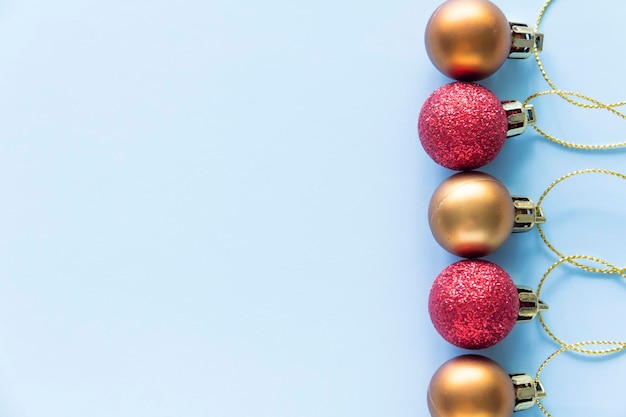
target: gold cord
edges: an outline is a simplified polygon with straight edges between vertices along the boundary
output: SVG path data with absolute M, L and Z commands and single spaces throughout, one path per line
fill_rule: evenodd
M 560 258 L 568 258 L 567 262 L 568 262 L 590 272 L 614 274 L 616 270 L 622 271 L 626 269 L 623 268 L 618 268 L 611 265 L 607 266 L 607 268 L 599 268 L 591 267 L 576 261 L 575 258 L 567 257 L 553 246 L 544 233 L 542 225 L 538 223 L 536 226 L 541 238 L 548 248 L 554 252 Z M 553 181 L 543 193 L 538 200 L 536 206 L 537 208 L 541 208 L 541 205 L 544 199 L 555 186 L 567 179 L 577 175 L 595 173 L 610 175 L 626 180 L 626 175 L 618 172 L 602 169 L 594 169 L 584 169 L 571 172 Z
M 610 274 L 615 274 L 621 276 L 622 278 L 626 278 L 626 269 L 621 269 L 599 258 L 585 255 L 574 255 L 561 258 L 558 261 L 551 265 L 543 275 L 539 282 L 536 292 L 538 299 L 540 296 L 544 283 L 552 271 L 560 265 L 566 262 L 573 263 L 572 261 L 576 259 L 583 259 L 595 262 L 599 264 L 603 265 L 607 268 L 605 273 Z M 555 335 L 545 322 L 541 311 L 539 311 L 537 315 L 541 325 L 550 338 L 563 347 L 571 346 Z M 575 346 L 569 349 L 581 353 L 593 355 L 596 354 L 596 350 L 585 349 Z
M 621 118 L 626 120 L 626 114 L 616 109 L 626 105 L 626 101 L 607 104 L 584 94 L 559 89 L 548 75 L 540 59 L 539 52 L 535 46 L 534 54 L 539 70 L 551 89 L 531 95 L 524 101 L 524 106 L 537 97 L 555 94 L 569 103 L 582 108 L 606 110 Z M 617 353 L 626 349 L 626 342 L 614 341 L 589 341 L 567 344 L 555 335 L 547 326 L 540 311 L 538 317 L 542 327 L 551 338 L 562 347 L 550 355 L 541 365 L 537 371 L 535 380 L 538 384 L 540 375 L 547 365 L 557 356 L 566 351 L 572 351 L 583 354 L 592 355 L 603 355 Z M 591 272 L 619 275 L 626 279 L 626 268 L 619 268 L 594 256 L 580 255 L 565 256 L 552 245 L 545 235 L 540 224 L 536 225 L 543 241 L 560 259 L 552 265 L 543 275 L 538 285 L 537 292 L 538 298 L 545 281 L 551 272 L 562 263 L 569 263 Z M 585 144 L 577 144 L 559 139 L 534 124 L 532 126 L 538 133 L 554 143 L 567 147 L 576 149 L 595 150 L 611 149 L 626 146 L 626 141 L 612 144 L 591 145 Z M 539 208 L 545 197 L 556 185 L 572 176 L 589 173 L 598 173 L 612 175 L 626 180 L 626 175 L 617 172 L 601 169 L 586 169 L 572 172 L 557 179 L 544 191 L 536 204 Z M 553 0 L 546 0 L 539 13 L 535 26 L 535 32 L 539 32 L 539 28 L 545 13 Z M 539 397 L 536 404 L 546 417 L 552 417 L 551 413 L 546 409 Z M 586 265 L 577 261 L 582 259 L 598 263 L 604 267 L 597 268 Z M 596 349 L 602 345 L 604 349 Z
M 607 105 L 594 98 L 576 92 L 557 90 L 549 90 L 533 94 L 526 98 L 523 104 L 525 106 L 534 99 L 543 96 L 556 94 L 573 104 L 571 97 L 576 97 L 594 104 L 584 104 L 577 101 L 576 106 L 597 109 L 604 109 L 612 113 L 621 118 L 626 120 L 626 114 L 617 110 L 611 105 Z M 588 150 L 599 150 L 612 149 L 626 146 L 626 141 L 610 144 L 601 144 L 597 145 L 589 144 L 578 144 L 561 140 L 541 129 L 536 123 L 531 125 L 538 133 L 554 143 L 570 148 Z
M 626 119 L 626 114 L 617 110 L 616 107 L 620 107 L 626 105 L 626 101 L 622 101 L 610 104 L 606 104 L 598 100 L 586 95 L 569 91 L 560 90 L 551 79 L 548 75 L 542 63 L 539 53 L 535 45 L 534 50 L 534 56 L 540 71 L 542 75 L 552 90 L 542 92 L 531 95 L 524 102 L 525 105 L 535 98 L 551 94 L 555 94 L 571 104 L 579 107 L 591 109 L 604 109 L 623 119 Z M 577 144 L 561 140 L 547 133 L 534 123 L 532 127 L 540 134 L 549 140 L 560 145 L 571 148 L 589 150 L 596 150 L 611 149 L 626 146 L 626 141 L 612 144 L 593 145 L 583 144 Z M 535 26 L 535 32 L 539 32 L 539 28 L 545 13 L 552 1 L 553 0 L 546 0 L 539 13 Z M 583 100 L 581 101 L 573 99 L 575 98 Z
M 539 384 L 539 377 L 550 361 L 560 354 L 566 351 L 574 351 L 579 352 L 584 351 L 591 355 L 604 355 L 617 353 L 626 349 L 626 342 L 614 341 L 585 341 L 564 346 L 550 355 L 539 367 L 534 380 Z M 551 415 L 542 403 L 540 398 L 537 398 L 537 405 L 542 412 L 548 417 L 553 417 Z M 611 346 L 613 347 L 602 349 L 580 349 L 586 346 Z

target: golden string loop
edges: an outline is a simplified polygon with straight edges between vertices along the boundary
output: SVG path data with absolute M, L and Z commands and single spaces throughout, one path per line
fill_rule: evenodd
M 534 380 L 539 384 L 539 376 L 549 363 L 557 356 L 566 351 L 578 351 L 576 352 L 584 351 L 592 355 L 602 355 L 618 353 L 626 349 L 626 342 L 616 341 L 585 341 L 564 346 L 550 355 L 539 367 Z M 548 417 L 552 417 L 552 415 L 544 406 L 541 399 L 537 397 L 537 407 Z M 589 346 L 604 346 L 607 348 L 601 349 L 580 349 Z
M 568 262 L 590 272 L 603 273 L 613 273 L 617 270 L 621 271 L 626 269 L 626 268 L 623 269 L 612 266 L 604 268 L 597 268 L 588 266 L 577 261 L 569 258 L 558 250 L 556 248 L 547 237 L 543 229 L 542 225 L 538 223 L 536 226 L 541 238 L 548 248 L 554 252 L 559 258 L 568 258 L 567 262 Z M 537 208 L 541 208 L 541 205 L 544 199 L 555 186 L 569 178 L 578 175 L 593 173 L 611 175 L 626 180 L 626 175 L 615 171 L 593 168 L 591 169 L 584 169 L 571 172 L 553 181 L 542 194 L 538 200 L 536 206 Z
M 525 100 L 524 105 L 533 99 L 544 95 L 553 94 L 557 95 L 569 103 L 582 108 L 595 109 L 603 109 L 623 119 L 626 119 L 626 115 L 615 108 L 626 106 L 626 101 L 622 101 L 614 103 L 606 104 L 587 95 L 559 89 L 548 75 L 544 67 L 535 44 L 534 51 L 534 56 L 541 74 L 552 90 L 531 95 Z M 551 141 L 560 145 L 575 149 L 596 150 L 611 149 L 626 146 L 626 141 L 612 144 L 600 145 L 593 145 L 577 144 L 559 139 L 554 136 L 549 134 L 534 124 L 533 127 L 537 132 Z M 535 24 L 535 32 L 539 32 L 540 26 L 546 11 L 553 0 L 546 0 L 540 11 Z
M 573 255 L 571 256 L 563 257 L 549 267 L 543 275 L 539 282 L 536 292 L 538 298 L 540 297 L 543 286 L 546 280 L 553 270 L 564 263 L 575 263 L 571 261 L 583 259 L 594 262 L 602 265 L 607 268 L 602 270 L 609 274 L 615 274 L 621 276 L 622 278 L 626 278 L 626 269 L 621 269 L 599 258 L 585 255 Z M 553 331 L 549 328 L 544 319 L 541 311 L 539 311 L 537 315 L 541 325 L 550 338 L 563 347 L 570 346 L 572 347 L 568 349 L 579 353 L 595 355 L 596 354 L 596 350 L 585 349 L 577 346 L 573 346 L 565 342 L 555 335 Z

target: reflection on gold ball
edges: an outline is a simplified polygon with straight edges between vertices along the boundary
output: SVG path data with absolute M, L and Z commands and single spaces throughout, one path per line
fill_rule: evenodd
M 507 19 L 500 9 L 488 0 L 448 0 L 436 9 L 428 21 L 425 34 L 426 47 L 428 55 L 433 63 L 442 73 L 454 79 L 465 81 L 475 81 L 488 77 L 500 68 L 509 55 L 512 43 L 511 29 Z
M 427 401 L 431 417 L 510 417 L 515 407 L 515 392 L 511 378 L 501 366 L 494 361 L 485 357 L 477 355 L 464 355 L 452 359 L 442 365 L 434 374 L 429 385 Z
M 485 256 L 494 251 L 503 244 L 512 231 L 515 218 L 515 210 L 511 196 L 505 186 L 495 178 L 485 173 L 474 171 L 469 171 L 456 174 L 443 181 L 434 192 L 430 201 L 428 213 L 430 229 L 437 242 L 446 250 L 458 256 L 466 258 L 472 258 Z

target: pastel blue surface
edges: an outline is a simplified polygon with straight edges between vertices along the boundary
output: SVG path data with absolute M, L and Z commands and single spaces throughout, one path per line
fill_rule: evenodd
M 218 0 L 101 2 L 29 0 L 0 3 L 0 187 L 0 417 L 186 416 L 237 417 L 426 416 L 426 386 L 434 370 L 444 361 L 465 351 L 449 346 L 432 328 L 426 308 L 429 287 L 439 271 L 456 259 L 437 246 L 428 229 L 425 210 L 433 189 L 452 172 L 433 164 L 419 144 L 415 125 L 421 104 L 434 89 L 449 81 L 430 64 L 423 45 L 424 26 L 439 0 L 355 1 Z M 626 10 L 623 2 L 605 0 L 591 9 L 586 1 L 554 2 L 544 20 L 544 64 L 558 86 L 611 102 L 624 99 L 622 42 L 614 34 Z M 546 233 L 563 252 L 596 255 L 620 265 L 624 264 L 626 182 L 612 178 L 591 175 L 563 183 L 546 200 Z M 543 299 L 552 307 L 545 317 L 556 333 L 571 342 L 590 339 L 625 339 L 623 304 L 626 288 L 616 277 L 589 276 L 563 266 L 547 282 Z M 544 403 L 554 416 L 624 415 L 626 406 L 620 398 L 626 358 L 621 355 L 593 361 L 564 353 L 543 372 L 548 397 Z M 589 153 L 561 148 L 532 131 L 508 141 L 498 159 L 483 169 L 504 181 L 511 193 L 536 198 L 554 179 L 572 170 L 594 167 L 625 171 L 626 151 Z M 536 100 L 540 126 L 560 137 L 591 144 L 624 140 L 624 122 L 603 112 L 576 109 L 554 97 Z M 534 374 L 543 360 L 558 348 L 535 322 L 518 326 L 500 345 L 481 352 L 499 361 L 508 371 Z M 490 259 L 505 268 L 518 284 L 534 287 L 555 258 L 534 231 L 514 236 Z M 483 83 L 502 99 L 519 99 L 548 88 L 533 59 L 510 62 Z M 510 20 L 533 24 L 543 1 L 497 2 Z M 536 407 L 520 415 L 542 416 Z

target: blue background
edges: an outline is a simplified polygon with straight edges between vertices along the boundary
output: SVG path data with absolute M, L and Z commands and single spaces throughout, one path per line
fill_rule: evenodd
M 427 226 L 426 207 L 433 189 L 452 172 L 436 165 L 422 152 L 415 126 L 421 104 L 432 91 L 449 81 L 430 64 L 422 42 L 425 23 L 440 1 L 374 1 L 198 0 L 70 1 L 17 0 L 0 2 L 0 188 L 0 415 L 13 417 L 182 416 L 238 417 L 427 416 L 425 393 L 430 376 L 443 361 L 464 352 L 444 342 L 433 329 L 426 310 L 429 287 L 440 270 L 457 259 L 436 245 Z M 559 87 L 585 93 L 608 102 L 624 99 L 621 45 L 613 30 L 622 25 L 624 3 L 606 0 L 591 9 L 586 1 L 556 1 L 545 17 L 543 62 Z M 600 256 L 617 264 L 622 264 L 626 183 L 614 178 L 588 175 L 562 184 L 545 200 L 546 232 L 562 251 Z M 542 298 L 552 307 L 545 317 L 556 333 L 568 341 L 626 338 L 621 307 L 626 290 L 617 278 L 588 275 L 561 266 L 549 280 Z M 622 355 L 596 360 L 562 354 L 546 370 L 542 379 L 549 395 L 544 404 L 557 416 L 620 415 L 626 410 L 621 394 L 626 359 Z M 553 179 L 575 169 L 597 167 L 624 171 L 625 151 L 589 153 L 557 147 L 531 130 L 508 141 L 498 159 L 483 169 L 501 179 L 512 193 L 537 198 Z M 600 111 L 579 110 L 554 97 L 536 100 L 539 125 L 563 138 L 590 143 L 624 140 L 623 121 Z M 518 326 L 499 346 L 483 351 L 510 371 L 532 373 L 557 347 L 535 322 Z M 533 231 L 513 236 L 491 259 L 506 269 L 517 283 L 535 287 L 542 273 L 556 260 Z M 547 88 L 533 59 L 510 62 L 483 83 L 503 99 L 519 99 Z M 510 21 L 534 23 L 542 1 L 498 2 Z M 541 412 L 536 408 L 521 415 L 537 417 Z

